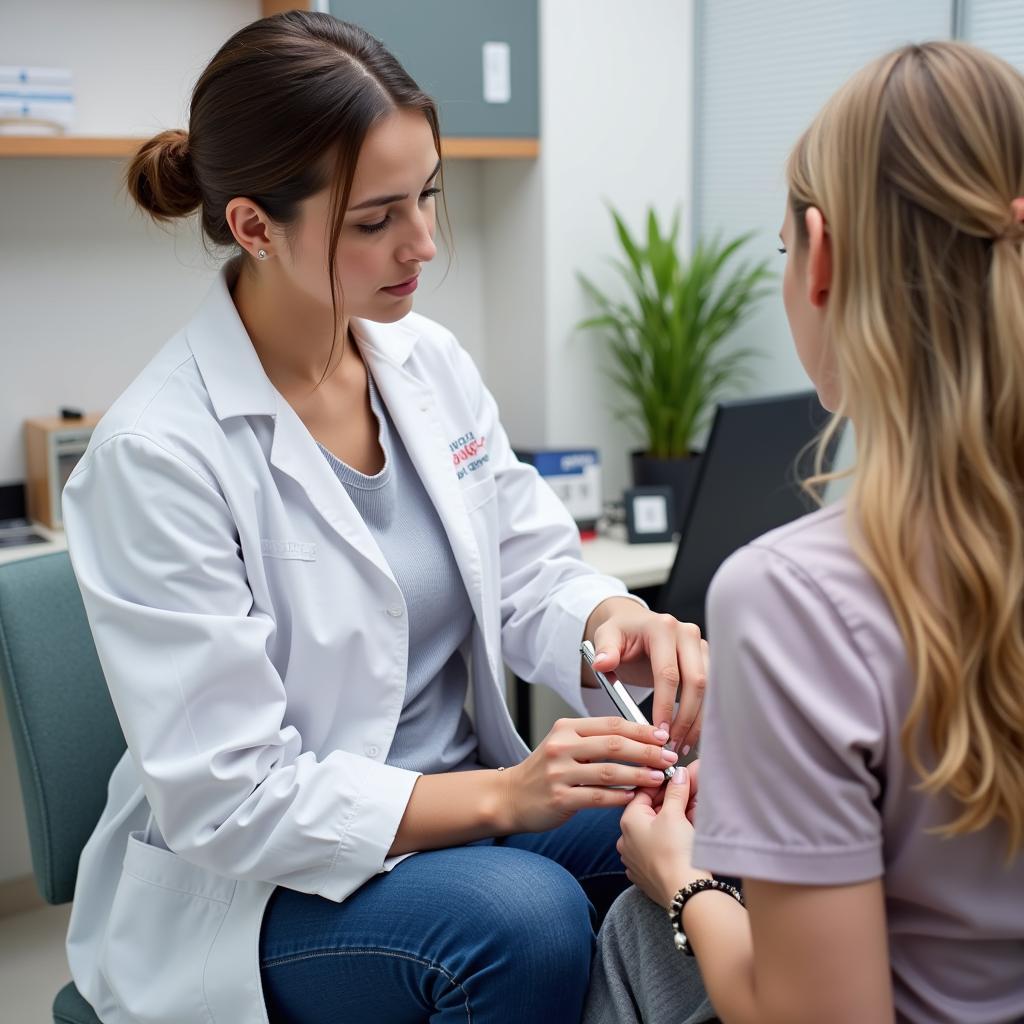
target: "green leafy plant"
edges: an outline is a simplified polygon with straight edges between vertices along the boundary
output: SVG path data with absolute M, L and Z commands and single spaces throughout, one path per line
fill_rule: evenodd
M 610 210 L 625 259 L 613 260 L 629 291 L 625 302 L 608 296 L 583 274 L 577 276 L 600 312 L 577 325 L 582 329 L 598 331 L 606 338 L 613 358 L 609 374 L 625 394 L 626 402 L 617 415 L 638 425 L 647 436 L 647 454 L 656 458 L 688 457 L 691 444 L 723 390 L 747 377 L 754 352 L 750 349 L 726 350 L 723 343 L 768 291 L 768 261 L 753 262 L 734 259 L 752 235 L 746 234 L 729 241 L 699 240 L 689 261 L 682 258 L 678 250 L 679 212 L 675 212 L 668 232 L 664 234 L 653 209 L 648 210 L 646 242 L 633 237 L 618 212 Z

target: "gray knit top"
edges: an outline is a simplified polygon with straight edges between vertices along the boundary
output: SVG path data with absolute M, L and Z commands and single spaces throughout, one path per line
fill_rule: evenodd
M 320 447 L 377 542 L 404 597 L 408 617 L 409 639 L 408 673 L 403 708 L 386 763 L 429 774 L 477 767 L 477 739 L 464 706 L 467 689 L 467 667 L 459 648 L 469 636 L 474 613 L 441 521 L 370 377 L 369 384 L 371 406 L 379 424 L 379 440 L 386 462 L 380 473 L 369 477 L 336 458 L 324 445 Z

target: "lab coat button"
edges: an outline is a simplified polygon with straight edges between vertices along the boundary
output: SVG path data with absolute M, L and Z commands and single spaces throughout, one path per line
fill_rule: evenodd
M 367 755 L 374 758 L 378 756 L 380 752 L 380 748 L 375 745 L 368 745 L 365 749 Z
M 394 606 L 386 609 L 388 615 L 394 618 L 400 618 L 403 613 L 402 608 L 398 606 Z

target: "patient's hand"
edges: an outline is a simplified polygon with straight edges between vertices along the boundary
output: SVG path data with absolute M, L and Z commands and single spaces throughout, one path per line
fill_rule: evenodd
M 708 873 L 693 869 L 691 858 L 694 831 L 688 812 L 690 798 L 688 769 L 680 767 L 674 778 L 660 789 L 661 807 L 656 811 L 652 805 L 649 789 L 639 792 L 622 814 L 621 823 L 622 834 L 616 847 L 626 869 L 627 877 L 659 905 L 667 909 L 678 890 L 696 878 L 709 878 Z
M 699 782 L 699 758 L 687 766 L 690 785 L 690 791 L 685 811 L 685 815 L 691 825 L 695 824 L 695 816 Z M 644 790 L 650 794 L 652 807 L 656 811 L 661 808 L 668 783 L 655 788 Z

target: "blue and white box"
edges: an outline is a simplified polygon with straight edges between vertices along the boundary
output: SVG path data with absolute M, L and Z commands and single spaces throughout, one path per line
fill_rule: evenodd
M 75 114 L 71 69 L 21 66 L 0 66 L 0 132 L 26 134 L 43 130 L 50 132 L 67 132 L 72 128 Z
M 602 513 L 602 487 L 600 458 L 597 450 L 590 448 L 569 449 L 538 449 L 528 450 L 516 449 L 519 460 L 533 465 L 562 501 L 580 528 L 586 530 L 593 529 Z

